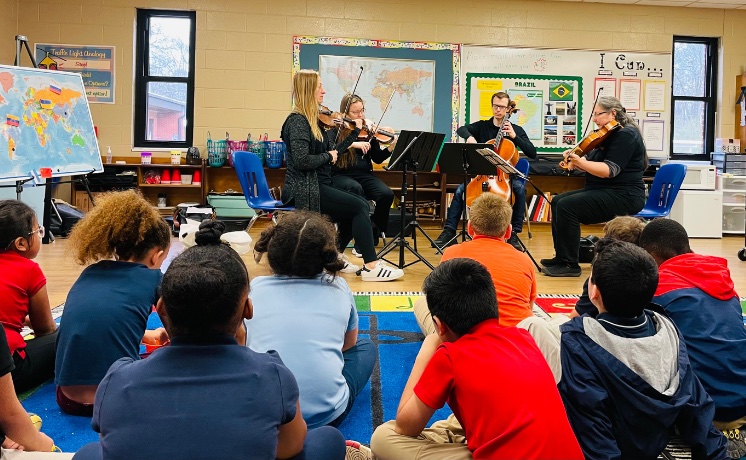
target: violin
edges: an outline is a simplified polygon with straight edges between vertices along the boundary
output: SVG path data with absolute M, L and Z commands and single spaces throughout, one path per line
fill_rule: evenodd
M 353 130 L 357 127 L 354 119 L 344 116 L 339 112 L 334 112 L 325 106 L 320 106 L 319 111 L 318 120 L 321 125 L 328 129 L 341 127 L 349 130 Z
M 603 143 L 606 138 L 614 131 L 622 127 L 622 125 L 615 120 L 611 120 L 610 122 L 595 130 L 587 136 L 574 148 L 565 154 L 565 159 L 559 162 L 559 166 L 565 169 L 569 169 L 571 160 L 568 156 L 573 153 L 581 157 L 585 155 L 592 150 L 596 148 Z
M 363 127 L 359 135 L 358 140 L 368 141 L 368 142 L 374 138 L 382 145 L 387 145 L 395 141 L 396 135 L 392 128 L 388 127 L 381 127 L 372 123 L 372 120 L 365 119 Z
M 472 202 L 483 193 L 494 193 L 500 196 L 512 204 L 512 188 L 508 175 L 498 168 L 495 175 L 476 175 L 467 186 L 466 191 L 466 204 L 469 208 Z M 514 166 L 518 163 L 519 153 L 515 145 L 509 138 L 505 137 L 505 133 L 503 127 L 513 113 L 517 111 L 515 101 L 511 101 L 501 127 L 498 131 L 495 139 L 490 139 L 487 143 L 493 145 L 493 149 L 500 157 L 509 162 Z

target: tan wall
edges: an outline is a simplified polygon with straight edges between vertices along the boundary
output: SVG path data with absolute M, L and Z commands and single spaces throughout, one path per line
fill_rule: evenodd
M 133 32 L 136 7 L 197 10 L 197 28 L 195 116 L 195 144 L 204 150 L 207 131 L 219 139 L 227 130 L 236 140 L 250 131 L 255 135 L 265 131 L 275 139 L 290 107 L 291 44 L 293 35 L 313 35 L 449 42 L 506 46 L 603 49 L 631 51 L 671 51 L 673 34 L 722 37 L 720 136 L 733 136 L 735 100 L 733 89 L 735 75 L 746 71 L 745 29 L 746 11 L 565 2 L 481 0 L 458 1 L 458 12 L 453 0 L 380 0 L 371 4 L 314 0 L 102 0 L 62 0 L 51 0 L 47 3 L 29 0 L 0 0 L 0 4 L 19 5 L 17 33 L 26 34 L 31 42 L 114 45 L 117 53 L 116 105 L 92 105 L 94 120 L 98 126 L 101 146 L 111 145 L 115 155 L 132 154 L 131 149 Z M 7 61 L 9 52 L 0 48 L 0 62 Z
M 0 38 L 4 46 L 0 46 L 0 64 L 13 64 L 15 53 L 15 48 L 13 44 L 13 38 L 17 33 L 16 27 L 18 18 L 17 13 L 18 2 L 15 0 L 0 0 Z

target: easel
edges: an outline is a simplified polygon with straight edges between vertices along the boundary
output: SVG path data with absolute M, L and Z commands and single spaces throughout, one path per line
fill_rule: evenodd
M 435 267 L 421 255 L 417 252 L 417 230 L 431 243 L 435 243 L 417 221 L 416 208 L 417 184 L 417 171 L 432 171 L 445 135 L 438 133 L 402 131 L 391 157 L 396 159 L 387 166 L 385 170 L 395 170 L 401 167 L 402 179 L 400 206 L 400 233 L 385 245 L 377 255 L 378 259 L 383 259 L 401 269 L 421 261 L 431 269 Z M 408 192 L 408 175 L 411 169 L 412 175 L 412 186 L 413 220 L 406 224 L 406 199 Z M 397 247 L 399 248 L 399 261 L 397 265 L 383 257 Z M 404 254 L 405 249 L 409 251 L 418 259 L 405 265 Z M 408 228 L 411 228 L 414 249 L 405 238 Z
M 457 234 L 437 250 L 441 251 L 453 241 L 457 241 L 460 235 L 462 243 L 471 237 L 466 230 L 466 221 L 468 220 L 466 206 L 466 188 L 469 182 L 470 176 L 483 174 L 488 175 L 494 175 L 495 171 L 495 167 L 485 161 L 483 157 L 476 152 L 477 149 L 486 148 L 490 148 L 488 144 L 450 143 L 445 143 L 438 161 L 439 171 L 447 175 L 452 174 L 463 174 L 463 194 L 462 198 L 464 205 L 462 209 L 461 224 L 461 229 Z
M 519 178 L 528 182 L 534 187 L 536 191 L 542 195 L 546 200 L 546 196 L 528 179 L 528 177 L 516 169 L 512 164 L 501 157 L 491 148 L 476 149 L 476 152 L 486 160 L 492 167 L 493 173 L 495 167 L 507 175 L 510 179 L 511 183 L 514 178 Z M 537 269 L 541 274 L 542 270 L 528 249 L 517 234 L 514 235 L 522 249 L 529 257 Z

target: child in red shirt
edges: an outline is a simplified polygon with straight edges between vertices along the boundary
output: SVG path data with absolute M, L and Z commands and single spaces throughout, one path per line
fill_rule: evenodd
M 483 265 L 470 259 L 458 258 L 441 263 L 425 280 L 423 288 L 436 332 L 426 337 L 403 392 L 395 420 L 379 426 L 370 441 L 375 459 L 529 459 L 583 459 L 582 452 L 571 428 L 550 369 L 529 333 L 523 329 L 500 326 L 498 319 L 497 301 L 491 276 Z M 437 422 L 426 430 L 426 424 L 436 410 L 447 402 L 455 414 L 447 420 Z
M 3 326 L 15 367 L 11 374 L 16 393 L 20 393 L 37 386 L 54 376 L 56 326 L 52 317 L 46 285 L 46 279 L 37 263 L 32 261 L 39 252 L 45 228 L 39 224 L 33 209 L 19 200 L 0 200 L 0 207 L 0 295 L 1 303 L 0 310 L 0 322 Z M 35 338 L 25 342 L 20 330 L 27 324 L 33 329 Z

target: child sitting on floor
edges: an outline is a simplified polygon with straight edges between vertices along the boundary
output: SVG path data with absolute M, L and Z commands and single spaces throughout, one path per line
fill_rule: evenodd
M 53 377 L 55 354 L 56 326 L 52 317 L 46 285 L 46 279 L 38 264 L 32 260 L 36 257 L 41 247 L 41 241 L 44 235 L 44 227 L 40 225 L 33 210 L 23 202 L 15 200 L 0 200 L 0 288 L 0 318 L 15 367 L 11 374 L 16 393 L 21 393 L 37 386 Z M 25 341 L 21 331 L 25 324 L 30 326 L 34 333 L 35 338 Z
M 204 221 L 196 237 L 197 246 L 188 249 L 174 259 L 163 277 L 161 298 L 157 301 L 157 310 L 171 338 L 170 346 L 157 349 L 145 360 L 122 358 L 112 365 L 97 390 L 92 425 L 101 435 L 100 442 L 88 444 L 76 453 L 75 459 L 123 458 L 136 459 L 252 459 L 297 458 L 325 460 L 342 460 L 345 456 L 345 441 L 338 429 L 327 427 L 307 431 L 301 412 L 296 381 L 276 352 L 258 353 L 237 344 L 234 335 L 242 320 L 252 318 L 252 302 L 248 299 L 249 287 L 246 267 L 238 254 L 219 240 L 224 226 L 218 221 Z
M 345 264 L 337 255 L 335 226 L 320 214 L 306 211 L 296 211 L 282 216 L 277 225 L 264 230 L 255 246 L 255 252 L 266 253 L 274 275 L 255 277 L 251 283 L 251 299 L 255 306 L 254 319 L 247 324 L 248 346 L 258 352 L 276 350 L 297 379 L 303 403 L 303 416 L 310 428 L 326 425 L 338 426 L 348 414 L 356 397 L 368 382 L 377 359 L 375 346 L 370 339 L 358 337 L 358 317 L 353 295 L 344 279 L 335 275 Z
M 746 454 L 744 439 L 746 419 L 746 330 L 744 326 L 741 305 L 725 259 L 718 257 L 696 254 L 691 250 L 687 232 L 681 224 L 669 219 L 657 219 L 647 224 L 640 237 L 640 246 L 651 254 L 659 265 L 659 282 L 653 302 L 663 307 L 680 331 L 686 345 L 692 368 L 715 404 L 714 426 L 725 432 L 728 439 L 731 458 L 740 458 Z
M 712 425 L 715 406 L 692 370 L 684 343 L 672 321 L 660 314 L 647 310 L 658 283 L 658 271 L 654 259 L 640 247 L 624 242 L 602 239 L 597 244 L 589 285 L 589 296 L 600 313 L 595 319 L 587 315 L 574 318 L 562 326 L 561 350 L 562 378 L 558 386 L 574 431 L 587 459 L 653 459 L 662 452 L 675 432 L 691 447 L 693 458 L 726 459 L 725 438 Z
M 498 305 L 492 278 L 484 265 L 470 259 L 458 258 L 441 263 L 424 281 L 423 289 L 436 331 L 425 338 L 401 397 L 395 420 L 379 426 L 373 434 L 371 447 L 376 460 L 403 459 L 409 460 L 428 459 L 582 459 L 582 453 L 570 426 L 550 369 L 528 332 L 520 328 L 500 326 L 498 318 Z M 425 429 L 426 423 L 447 401 L 454 415 Z
M 79 264 L 88 264 L 71 288 L 66 301 L 59 332 L 55 373 L 57 388 L 57 403 L 64 412 L 73 415 L 91 416 L 95 393 L 99 383 L 113 362 L 124 357 L 139 359 L 140 342 L 159 343 L 168 340 L 165 330 L 146 331 L 147 320 L 157 299 L 157 294 L 162 275 L 159 269 L 167 255 L 170 245 L 170 229 L 158 212 L 137 192 L 131 190 L 107 194 L 97 200 L 97 204 L 72 230 L 68 244 Z

